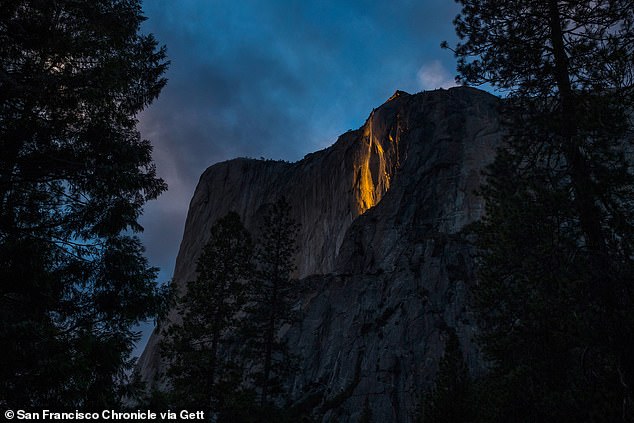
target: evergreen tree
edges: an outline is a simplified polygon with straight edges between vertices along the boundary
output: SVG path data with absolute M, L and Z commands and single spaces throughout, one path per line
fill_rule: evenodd
M 460 77 L 465 83 L 487 83 L 509 93 L 502 110 L 508 136 L 487 174 L 487 185 L 482 189 L 487 213 L 475 231 L 480 252 L 479 280 L 475 304 L 482 321 L 481 345 L 493 364 L 489 379 L 480 383 L 479 397 L 486 400 L 480 412 L 483 421 L 631 421 L 631 388 L 634 381 L 634 312 L 633 305 L 634 181 L 630 157 L 632 134 L 631 112 L 634 98 L 634 6 L 625 0 L 536 1 L 459 0 L 464 9 L 454 22 L 461 41 L 455 49 Z
M 165 332 L 166 337 L 161 346 L 161 352 L 169 364 L 167 375 L 173 403 L 179 407 L 190 406 L 207 409 L 215 415 L 222 412 L 226 413 L 232 398 L 238 398 L 243 376 L 240 357 L 236 357 L 235 351 L 238 340 L 235 335 L 243 322 L 242 313 L 247 299 L 247 283 L 252 275 L 252 260 L 253 248 L 250 234 L 243 226 L 238 215 L 233 212 L 216 221 L 211 230 L 211 235 L 198 260 L 197 279 L 188 283 L 187 292 L 179 301 L 178 310 L 183 322 L 173 324 Z
M 420 423 L 463 423 L 472 421 L 468 404 L 469 380 L 467 369 L 457 335 L 454 330 L 450 329 L 447 334 L 447 338 L 444 353 L 439 365 L 434 388 L 424 397 Z
M 291 208 L 283 197 L 270 206 L 263 218 L 256 250 L 257 271 L 251 292 L 249 319 L 251 325 L 249 337 L 250 341 L 249 348 L 255 363 L 254 381 L 260 392 L 260 407 L 270 406 L 271 400 L 282 394 L 282 380 L 292 371 L 293 363 L 286 344 L 279 336 L 279 331 L 282 325 L 293 322 L 292 300 L 293 286 L 292 273 L 295 269 L 296 238 L 299 226 L 290 215 Z
M 141 139 L 136 127 L 138 113 L 156 98 L 164 85 L 165 53 L 152 36 L 139 34 L 142 17 L 139 0 L 3 0 L 0 5 L 0 341 L 4 347 L 0 364 L 0 405 L 4 408 L 40 408 L 44 407 L 100 409 L 115 405 L 123 394 L 121 387 L 131 365 L 130 354 L 137 336 L 131 329 L 136 324 L 155 315 L 163 303 L 155 284 L 156 269 L 149 267 L 139 240 L 130 234 L 143 230 L 137 221 L 145 201 L 156 198 L 167 186 L 156 176 L 149 142 Z

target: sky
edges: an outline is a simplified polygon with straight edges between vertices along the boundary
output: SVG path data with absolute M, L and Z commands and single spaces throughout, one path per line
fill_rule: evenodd
M 147 19 L 142 28 L 143 33 L 153 33 L 161 45 L 166 45 L 170 67 L 166 74 L 168 81 L 159 98 L 139 116 L 139 128 L 143 137 L 152 142 L 158 173 L 170 187 L 159 199 L 148 203 L 140 222 L 145 230 L 141 235 L 151 264 L 160 268 L 159 282 L 167 282 L 172 275 L 190 200 L 202 172 L 212 164 L 237 157 L 247 157 L 294 161 L 334 143 L 338 135 L 361 126 L 372 110 L 382 104 L 398 89 L 412 93 L 454 86 L 455 62 L 452 52 L 439 48 L 441 41 L 456 42 L 452 21 L 459 11 L 458 5 L 450 0 L 143 0 L 143 10 Z M 145 324 L 140 349 L 150 331 Z

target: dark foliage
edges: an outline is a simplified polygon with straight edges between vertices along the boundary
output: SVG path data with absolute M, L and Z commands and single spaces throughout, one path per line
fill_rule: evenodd
M 149 267 L 139 240 L 129 234 L 142 230 L 137 221 L 145 201 L 156 198 L 167 186 L 156 176 L 149 141 L 141 140 L 136 127 L 136 115 L 155 99 L 166 82 L 161 76 L 166 68 L 165 54 L 151 35 L 139 35 L 142 17 L 139 1 L 7 0 L 0 2 L 0 341 L 4 348 L 0 365 L 0 405 L 9 408 L 44 407 L 102 409 L 118 402 L 123 393 L 122 384 L 131 365 L 129 356 L 137 336 L 131 329 L 137 322 L 155 316 L 164 303 L 154 281 L 157 269 Z
M 213 224 L 211 235 L 198 260 L 197 279 L 188 283 L 186 294 L 179 300 L 178 309 L 181 321 L 173 324 L 166 329 L 161 351 L 168 363 L 167 379 L 170 386 L 170 396 L 174 406 L 204 409 L 215 415 L 221 412 L 229 413 L 233 403 L 245 396 L 240 393 L 244 376 L 243 361 L 236 352 L 241 341 L 235 337 L 240 327 L 245 324 L 242 314 L 247 298 L 247 288 L 253 273 L 253 248 L 250 233 L 244 228 L 237 213 L 230 213 Z
M 472 418 L 468 400 L 470 385 L 467 369 L 457 335 L 454 330 L 450 330 L 447 334 L 444 354 L 440 362 L 434 388 L 423 397 L 422 411 L 419 421 L 423 423 L 464 423 L 471 422 Z
M 290 206 L 282 199 L 274 204 L 263 214 L 259 240 L 254 249 L 249 233 L 243 226 L 237 214 L 231 213 L 216 222 L 211 231 L 211 236 L 198 261 L 198 278 L 188 284 L 187 291 L 178 302 L 178 309 L 181 321 L 175 322 L 164 331 L 165 339 L 161 346 L 161 353 L 168 363 L 166 379 L 169 388 L 163 399 L 173 407 L 193 407 L 205 410 L 219 422 L 230 422 L 295 421 L 294 411 L 280 408 L 283 390 L 282 383 L 294 366 L 285 343 L 279 336 L 279 328 L 292 320 L 291 299 L 292 288 L 291 273 L 294 269 L 295 236 L 299 226 L 290 217 Z
M 488 378 L 478 381 L 474 396 L 478 398 L 480 421 L 527 422 L 632 421 L 632 409 L 634 310 L 632 300 L 634 292 L 634 179 L 631 160 L 632 123 L 631 114 L 634 97 L 634 7 L 630 1 L 614 0 L 586 1 L 530 1 L 460 0 L 463 10 L 454 22 L 461 41 L 455 49 L 461 79 L 467 83 L 487 83 L 509 92 L 502 111 L 509 136 L 487 172 L 487 184 L 482 191 L 486 204 L 486 215 L 475 231 L 480 252 L 479 285 L 475 293 L 475 306 L 481 318 L 482 330 L 481 345 L 493 365 Z
M 263 217 L 256 251 L 257 273 L 250 292 L 250 305 L 248 311 L 249 327 L 247 331 L 249 352 L 255 365 L 251 374 L 255 385 L 260 391 L 260 405 L 264 407 L 273 405 L 277 401 L 269 402 L 283 398 L 283 380 L 294 370 L 294 361 L 284 340 L 280 338 L 279 331 L 282 325 L 294 321 L 292 306 L 293 286 L 292 273 L 295 269 L 295 254 L 297 250 L 296 237 L 299 227 L 290 214 L 290 207 L 283 197 L 271 205 Z

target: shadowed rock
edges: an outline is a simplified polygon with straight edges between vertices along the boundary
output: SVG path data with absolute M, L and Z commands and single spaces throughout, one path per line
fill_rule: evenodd
M 215 220 L 232 210 L 240 213 L 248 229 L 256 229 L 259 210 L 284 194 L 301 226 L 297 262 L 299 323 L 282 329 L 294 353 L 300 356 L 301 373 L 288 382 L 298 406 L 310 407 L 325 421 L 356 421 L 360 416 L 367 396 L 375 421 L 410 422 L 415 416 L 422 392 L 432 384 L 449 328 L 455 329 L 472 375 L 482 371 L 482 359 L 472 340 L 476 328 L 466 302 L 475 279 L 471 249 L 457 233 L 467 224 L 479 218 L 483 211 L 481 199 L 474 192 L 482 182 L 481 169 L 492 160 L 501 138 L 497 110 L 498 100 L 490 94 L 470 88 L 454 88 L 410 95 L 398 90 L 385 104 L 374 110 L 362 128 L 343 134 L 332 147 L 308 155 L 297 163 L 239 159 L 217 164 L 204 171 L 192 200 L 175 269 L 174 282 L 180 290 L 195 277 L 196 260 Z M 138 364 L 144 378 L 150 381 L 161 367 L 157 346 L 160 336 L 153 334 Z

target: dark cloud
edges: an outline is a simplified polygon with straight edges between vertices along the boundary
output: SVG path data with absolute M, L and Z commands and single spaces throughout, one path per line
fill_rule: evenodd
M 237 2 L 221 0 L 144 0 L 144 9 L 147 20 L 142 30 L 153 33 L 161 43 L 166 44 L 171 65 L 167 75 L 169 81 L 160 98 L 139 117 L 143 136 L 152 141 L 159 174 L 169 183 L 169 191 L 147 206 L 142 222 L 146 230 L 142 236 L 151 262 L 162 269 L 161 280 L 171 277 L 189 203 L 200 174 L 211 164 L 238 156 L 262 157 L 295 161 L 306 154 L 333 144 L 337 135 L 361 125 L 371 110 L 382 103 L 397 89 L 415 92 L 452 80 L 454 61 L 450 53 L 439 49 L 440 40 L 454 38 L 451 21 L 458 11 L 454 2 L 443 0 L 344 1 L 336 0 L 244 0 Z

